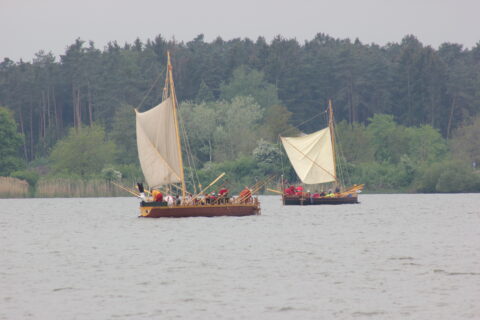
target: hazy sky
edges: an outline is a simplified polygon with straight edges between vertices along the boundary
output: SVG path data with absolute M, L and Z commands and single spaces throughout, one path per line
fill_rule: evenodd
M 375 43 L 383 45 L 389 42 L 400 42 L 405 35 L 412 34 L 425 44 L 436 47 L 443 42 L 455 42 L 470 48 L 480 41 L 480 0 L 315 0 L 239 0 L 235 1 L 225 0 L 169 0 L 23 0 L 0 0 L 0 61 L 6 56 L 15 61 L 22 59 L 30 61 L 38 50 L 52 51 L 56 55 L 64 53 L 66 46 L 71 44 L 79 37 L 84 40 L 93 40 L 97 48 L 103 48 L 108 41 L 117 40 L 120 44 L 131 43 L 138 37 L 142 40 L 152 39 L 159 34 L 168 39 L 174 38 L 180 41 L 189 41 L 202 32 L 208 42 L 219 36 L 226 40 L 239 37 L 255 40 L 259 36 L 264 36 L 268 41 L 279 34 L 287 38 L 295 38 L 302 42 L 321 32 L 337 38 L 358 38 L 364 43 Z

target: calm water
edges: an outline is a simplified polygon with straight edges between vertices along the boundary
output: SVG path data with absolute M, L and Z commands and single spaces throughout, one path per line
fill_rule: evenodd
M 138 203 L 134 198 L 0 200 L 0 319 L 292 319 L 480 319 L 480 194 L 464 194 L 460 195 L 361 195 L 362 204 L 337 206 L 281 207 L 279 197 L 262 197 L 262 216 L 231 218 L 141 219 L 136 217 Z

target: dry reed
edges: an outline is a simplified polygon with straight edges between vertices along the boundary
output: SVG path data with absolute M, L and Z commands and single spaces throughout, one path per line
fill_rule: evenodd
M 57 197 L 107 197 L 130 196 L 128 193 L 116 187 L 106 180 L 84 180 L 60 178 L 54 179 L 40 179 L 37 184 L 35 196 L 40 198 Z
M 28 196 L 29 189 L 29 185 L 26 181 L 15 178 L 9 177 L 0 177 L 0 198 L 22 198 Z

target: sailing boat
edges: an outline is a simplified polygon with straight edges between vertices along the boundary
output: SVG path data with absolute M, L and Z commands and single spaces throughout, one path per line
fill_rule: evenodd
M 194 217 L 201 216 L 205 217 L 222 216 L 243 216 L 260 214 L 260 204 L 257 198 L 251 194 L 256 190 L 248 190 L 236 198 L 229 200 L 204 202 L 199 200 L 204 190 L 196 195 L 187 197 L 182 156 L 182 152 L 177 115 L 177 104 L 170 57 L 168 52 L 168 63 L 163 100 L 160 104 L 145 112 L 136 111 L 136 127 L 138 154 L 144 176 L 150 188 L 170 187 L 181 182 L 182 197 L 169 205 L 165 202 L 152 199 L 146 199 L 143 184 L 139 184 L 139 189 L 142 200 L 140 207 L 140 217 Z M 210 186 L 220 179 L 225 174 L 221 174 Z
M 340 190 L 341 185 L 336 172 L 336 163 L 335 146 L 333 112 L 331 102 L 329 100 L 329 116 L 328 127 L 314 133 L 297 137 L 281 137 L 282 144 L 292 165 L 300 180 L 305 184 L 311 184 L 334 183 L 335 187 L 335 192 L 311 194 L 298 190 L 286 189 L 282 194 L 282 200 L 284 205 L 309 205 L 332 204 L 343 204 L 358 203 L 358 193 L 363 189 L 363 185 L 355 185 L 352 187 L 344 190 Z

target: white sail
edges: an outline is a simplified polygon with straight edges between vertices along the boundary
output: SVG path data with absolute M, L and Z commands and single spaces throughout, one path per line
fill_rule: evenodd
M 174 114 L 172 99 L 168 98 L 160 104 L 153 108 L 145 112 L 136 112 L 136 127 L 138 154 L 142 170 L 145 178 L 151 189 L 166 184 L 181 182 L 181 167 L 176 132 Z
M 329 127 L 317 132 L 299 137 L 281 137 L 282 142 L 291 163 L 301 181 L 306 184 L 310 184 L 325 183 L 335 181 L 335 162 L 333 152 L 331 136 Z

